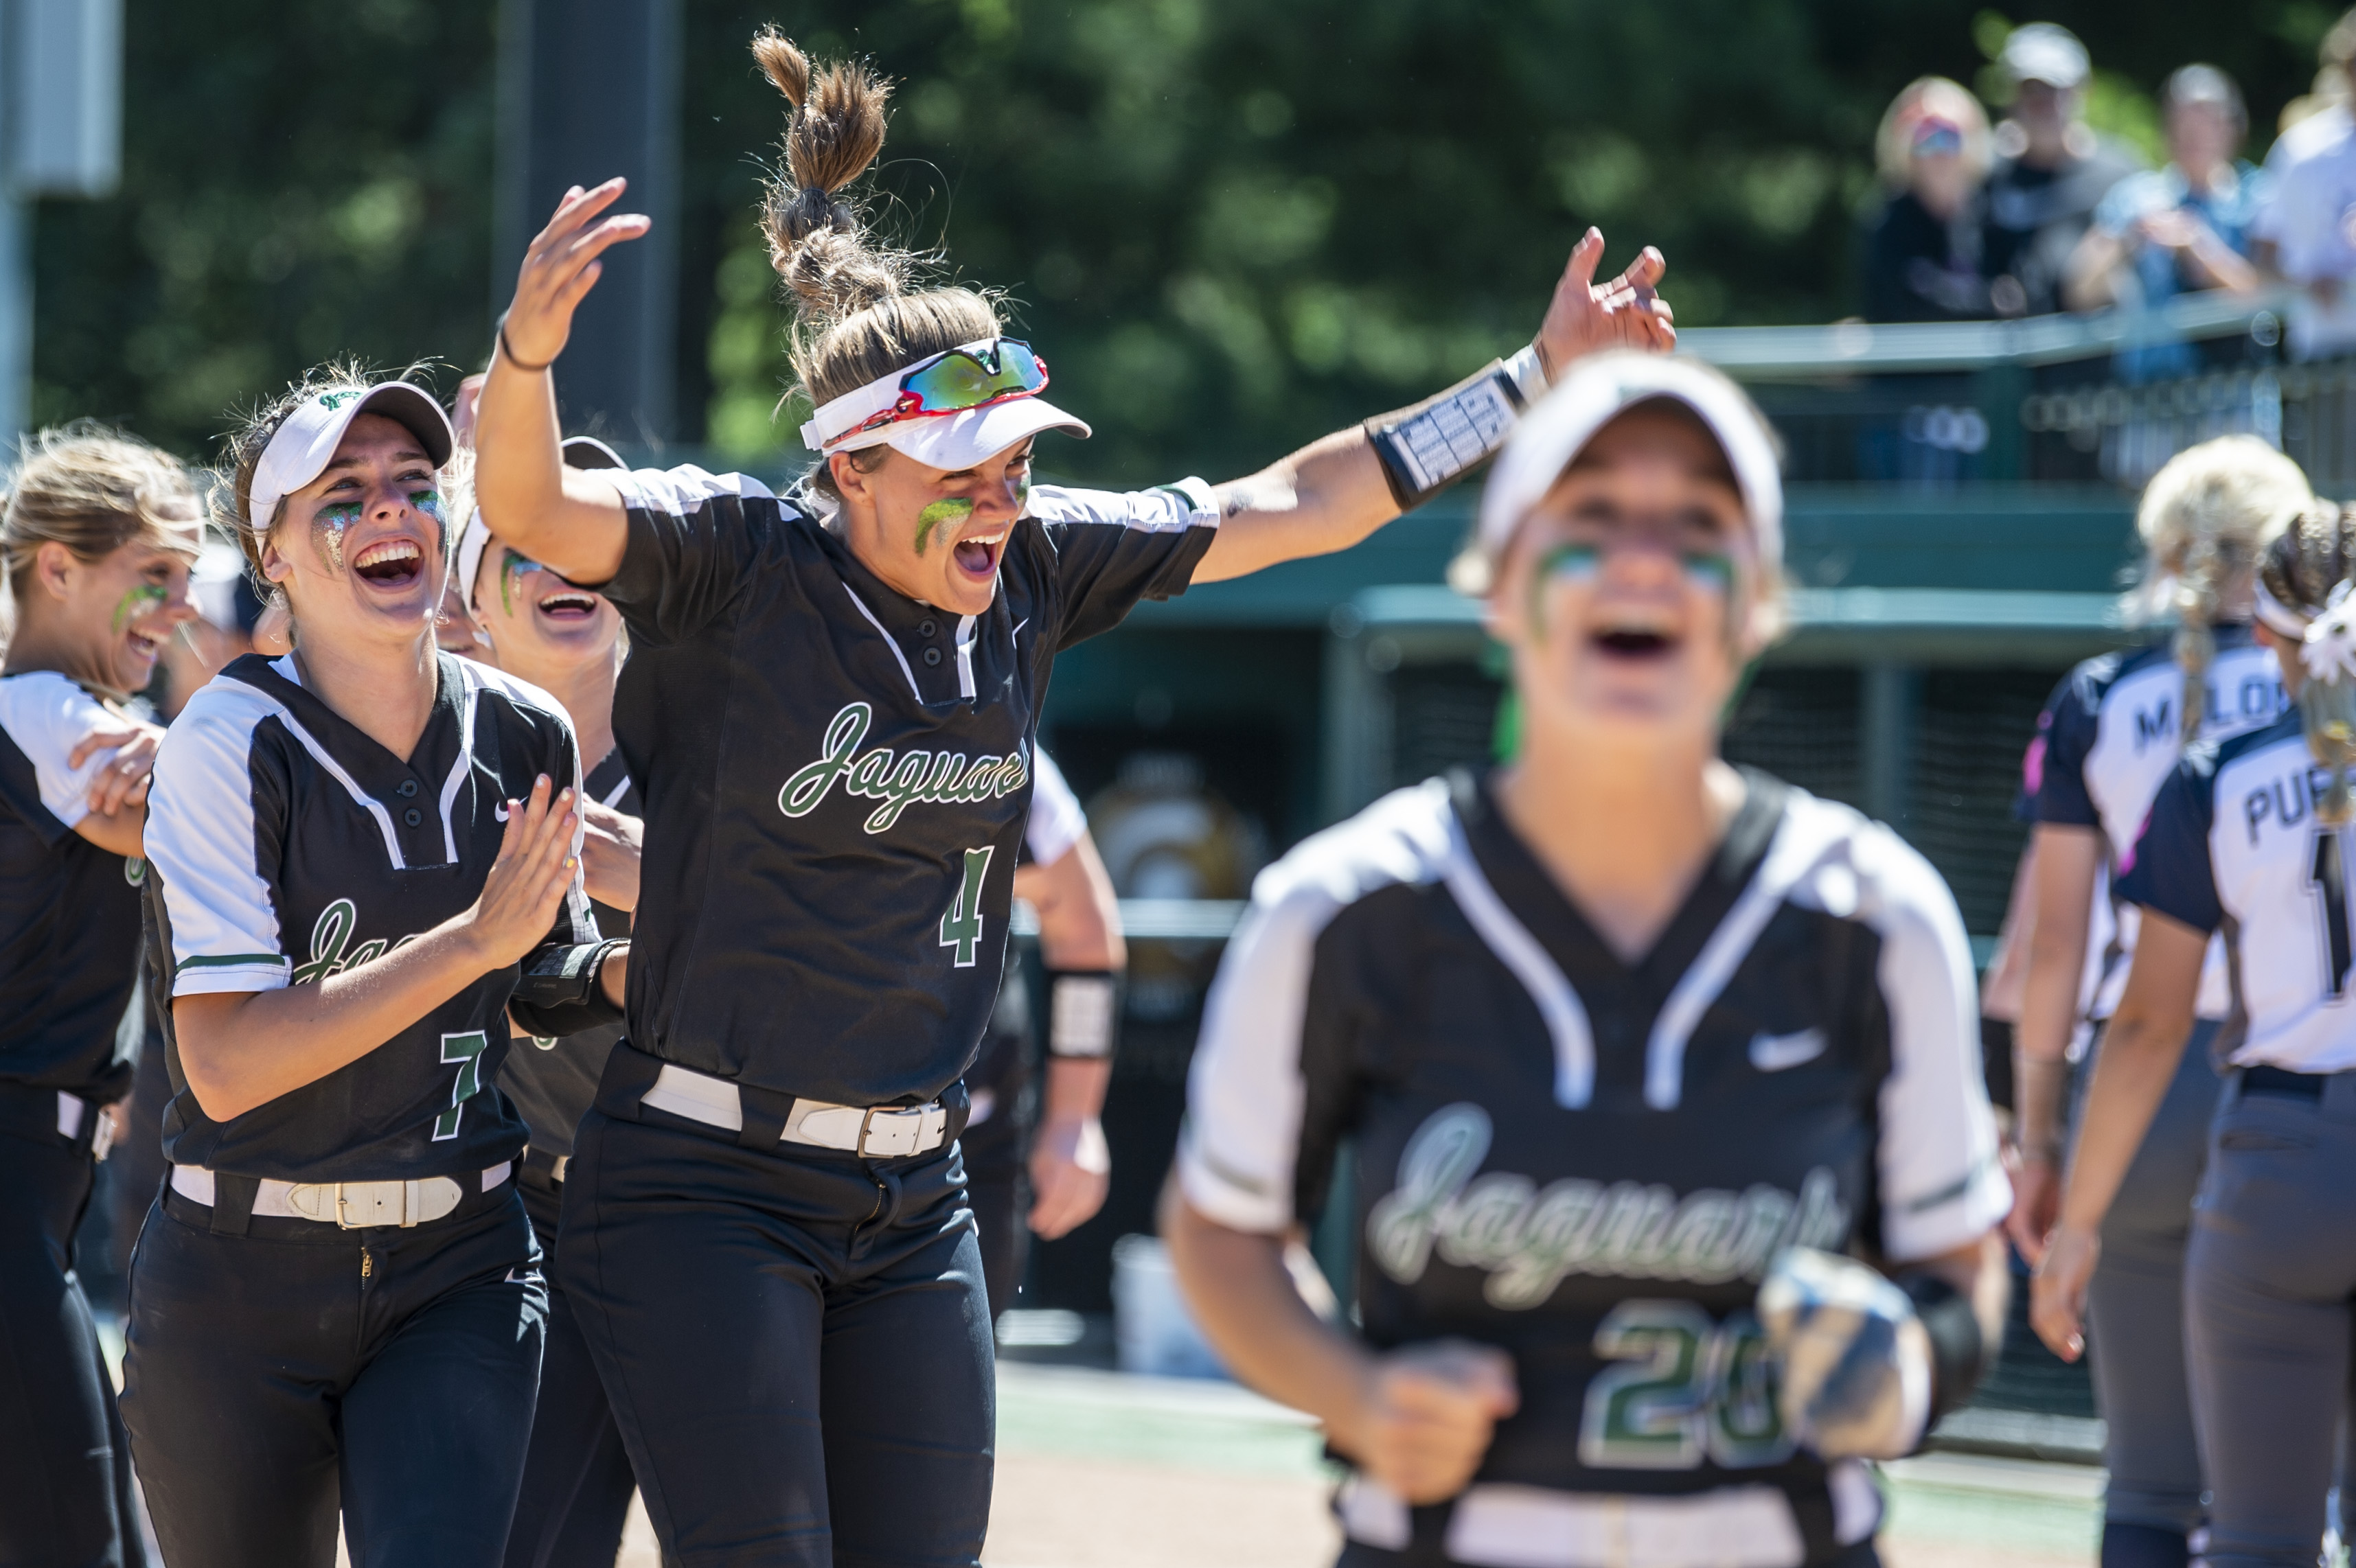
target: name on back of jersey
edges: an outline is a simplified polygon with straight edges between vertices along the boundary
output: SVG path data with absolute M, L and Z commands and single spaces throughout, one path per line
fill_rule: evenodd
M 1711 1284 L 1761 1277 L 1773 1253 L 1791 1244 L 1837 1251 L 1846 1245 L 1851 1224 L 1833 1172 L 1820 1166 L 1807 1171 L 1797 1195 L 1762 1182 L 1738 1191 L 1705 1188 L 1681 1195 L 1666 1185 L 1566 1179 L 1538 1188 L 1527 1176 L 1499 1171 L 1473 1177 L 1490 1148 L 1494 1128 L 1487 1112 L 1475 1104 L 1460 1103 L 1439 1109 L 1420 1125 L 1401 1153 L 1395 1189 L 1374 1204 L 1367 1216 L 1369 1252 L 1385 1273 L 1403 1285 L 1420 1279 L 1434 1251 L 1448 1264 L 1488 1272 L 1483 1296 L 1494 1307 L 1512 1310 L 1537 1307 L 1571 1273 Z
M 2235 732 L 2271 721 L 2287 704 L 2279 676 L 2269 656 L 2265 667 L 2253 668 L 2225 688 L 2212 677 L 2206 684 L 2202 733 Z M 2182 723 L 2178 706 L 2179 693 L 2162 687 L 2155 701 L 2133 707 L 2130 715 L 2134 752 L 2140 755 L 2156 746 L 2173 752 L 2179 744 Z
M 2316 764 L 2299 765 L 2301 753 L 2285 751 L 2285 762 L 2291 763 L 2273 778 L 2263 780 L 2245 790 L 2239 802 L 2239 815 L 2245 825 L 2249 845 L 2255 847 L 2266 829 L 2304 830 L 2312 818 L 2314 808 L 2329 789 L 2330 772 Z
M 873 719 L 872 704 L 856 700 L 840 709 L 824 733 L 821 757 L 794 773 L 780 789 L 777 804 L 783 815 L 797 819 L 815 811 L 840 780 L 848 795 L 883 802 L 863 821 L 864 831 L 874 836 L 891 828 L 911 805 L 922 803 L 975 803 L 1014 795 L 1028 782 L 1028 771 L 1022 752 L 969 758 L 966 754 L 914 748 L 899 752 L 885 745 L 859 752 Z

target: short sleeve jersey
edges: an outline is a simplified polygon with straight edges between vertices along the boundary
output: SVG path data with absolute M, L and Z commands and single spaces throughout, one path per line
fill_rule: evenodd
M 2168 642 L 2103 656 L 2078 665 L 2057 688 L 2040 724 L 2044 748 L 2035 809 L 2039 822 L 2097 828 L 2106 849 L 2105 879 L 2096 886 L 2090 932 L 2087 983 L 2082 990 L 2083 1012 L 2091 1019 L 2108 1018 L 2124 988 L 2137 931 L 2134 905 L 2116 910 L 2107 879 L 2131 864 L 2154 798 L 2181 753 L 2183 676 Z M 2287 706 L 2276 660 L 2246 626 L 2219 626 L 2207 682 L 2201 737 L 2216 741 L 2271 723 Z M 2231 1006 L 2222 944 L 2211 943 L 2199 1003 L 2201 1017 L 2222 1019 Z
M 1753 772 L 1746 800 L 1721 847 L 1649 955 L 1632 966 L 1614 955 L 1503 820 L 1486 787 L 1462 776 L 1398 792 L 1300 846 L 1262 874 L 1212 989 L 1192 1073 L 1177 1174 L 1194 1209 L 1228 1228 L 1269 1234 L 1319 1215 L 1340 1149 L 1352 1148 L 1362 1332 L 1377 1349 L 1451 1336 L 1505 1348 L 1519 1369 L 1520 1409 L 1500 1424 L 1476 1477 L 1484 1484 L 1654 1496 L 1777 1488 L 1798 1517 L 1823 1516 L 1828 1476 L 1777 1424 L 1752 1307 L 1760 1277 L 1780 1246 L 1870 1247 L 1902 1264 L 1967 1245 L 2003 1217 L 2010 1202 L 1982 1080 L 1972 959 L 1954 899 L 1929 864 L 1886 828 Z M 1620 1391 L 1656 1390 L 1641 1409 Z
M 78 768 L 68 765 L 72 749 L 93 729 L 113 720 L 97 700 L 60 673 L 34 672 L 0 678 L 0 1011 L 9 1021 L 0 1043 L 0 1082 L 74 1093 L 102 1104 L 127 1093 L 135 1061 L 117 1041 L 135 1046 L 137 1033 L 119 1031 L 136 976 L 140 936 L 138 882 L 145 867 L 98 847 L 73 831 L 88 813 L 87 794 L 97 774 L 116 754 L 112 748 L 91 753 Z
M 466 910 L 477 900 L 505 834 L 509 799 L 525 799 L 539 774 L 573 785 L 581 777 L 571 722 L 554 698 L 487 666 L 442 655 L 434 708 L 410 759 L 397 758 L 303 688 L 293 657 L 243 656 L 196 694 L 170 731 L 158 759 L 146 832 L 155 959 L 168 958 L 170 996 L 262 991 L 321 980 L 379 956 Z M 481 976 L 406 1029 L 345 1067 L 223 1123 L 209 1118 L 188 1088 L 166 1008 L 167 1060 L 174 1095 L 163 1122 L 167 1158 L 242 1175 L 300 1181 L 405 1179 L 482 1170 L 521 1152 L 525 1125 L 493 1083 L 509 1047 L 507 1011 L 519 972 L 513 965 Z M 589 903 L 577 880 L 547 938 L 552 945 L 595 941 Z
M 615 475 L 626 504 L 626 545 L 617 574 L 599 588 L 625 615 L 634 645 L 616 694 L 614 728 L 647 805 L 646 854 L 627 992 L 632 1045 L 679 1065 L 780 1093 L 851 1105 L 924 1102 L 955 1083 L 974 1054 L 999 990 L 1015 862 L 1028 816 L 1039 709 L 1057 650 L 1117 624 L 1139 599 L 1180 593 L 1214 538 L 1217 509 L 1200 480 L 1132 495 L 1037 485 L 1004 546 L 995 598 L 980 615 L 957 616 L 903 596 L 868 571 L 810 512 L 744 478 L 685 469 Z
M 2323 826 L 2316 815 L 2330 779 L 2308 749 L 2295 710 L 2271 725 L 2223 741 L 2192 746 L 2161 787 L 2131 866 L 2118 879 L 2120 896 L 2201 932 L 2222 932 L 2226 944 L 2233 1005 L 2211 1049 L 2216 1057 L 2238 1065 L 2267 1064 L 2301 1072 L 2328 1073 L 2356 1068 L 2356 1005 L 2351 998 L 2350 827 Z
M 619 1020 L 563 1036 L 527 1036 L 513 1042 L 498 1082 L 529 1127 L 530 1147 L 554 1156 L 570 1157 L 577 1124 L 591 1105 L 611 1050 L 626 1033 Z M 590 771 L 584 781 L 584 795 L 629 816 L 643 816 L 643 805 L 616 748 Z M 601 938 L 611 940 L 631 935 L 631 913 L 592 900 L 591 910 Z

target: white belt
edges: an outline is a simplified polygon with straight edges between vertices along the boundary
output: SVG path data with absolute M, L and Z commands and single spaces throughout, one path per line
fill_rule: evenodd
M 1780 1488 L 1764 1485 L 1725 1487 L 1681 1498 L 1579 1493 L 1523 1486 L 1483 1483 L 1467 1488 L 1451 1509 L 1445 1542 L 1450 1560 L 1483 1568 L 1684 1568 L 1705 1563 L 1719 1568 L 1797 1568 L 1807 1551 L 1787 1498 Z M 1404 1551 L 1410 1540 L 1409 1513 L 1401 1499 L 1359 1475 L 1345 1482 L 1338 1500 L 1344 1532 L 1355 1541 L 1391 1551 Z M 1843 1461 L 1830 1474 L 1837 1540 L 1845 1545 L 1869 1536 L 1880 1520 L 1879 1495 L 1862 1467 Z
M 948 1114 L 937 1102 L 919 1107 L 898 1108 L 850 1106 L 797 1098 L 780 1134 L 784 1141 L 881 1157 L 904 1157 L 935 1150 L 947 1142 Z M 744 1123 L 742 1102 L 736 1083 L 668 1063 L 660 1067 L 656 1083 L 642 1097 L 641 1104 L 729 1131 L 742 1133 Z
M 444 1218 L 455 1211 L 466 1194 L 460 1179 L 440 1176 L 413 1180 L 385 1180 L 310 1184 L 260 1179 L 252 1215 L 331 1222 L 342 1229 L 395 1226 L 408 1228 Z M 209 1207 L 216 1203 L 216 1175 L 207 1168 L 176 1164 L 171 1170 L 171 1188 L 190 1200 Z M 513 1161 L 487 1168 L 480 1174 L 480 1192 L 490 1192 L 511 1177 Z
M 69 1092 L 59 1091 L 57 1095 L 58 1106 L 57 1130 L 60 1136 L 70 1140 L 78 1137 L 86 1116 L 95 1116 L 99 1119 L 93 1128 L 91 1149 L 93 1160 L 105 1160 L 113 1140 L 114 1127 L 112 1120 L 105 1115 L 104 1109 Z

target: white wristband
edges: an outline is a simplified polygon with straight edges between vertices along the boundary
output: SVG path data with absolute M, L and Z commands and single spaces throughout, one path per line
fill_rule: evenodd
M 1116 981 L 1107 974 L 1058 974 L 1052 980 L 1050 998 L 1049 1053 L 1053 1057 L 1100 1059 L 1110 1055 L 1114 1042 Z

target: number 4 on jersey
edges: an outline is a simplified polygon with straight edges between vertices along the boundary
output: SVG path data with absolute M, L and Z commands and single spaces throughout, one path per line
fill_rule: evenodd
M 964 850 L 962 880 L 950 910 L 945 913 L 940 925 L 939 945 L 955 949 L 953 963 L 956 967 L 970 967 L 976 964 L 985 920 L 980 908 L 982 889 L 995 846 L 986 846 Z

